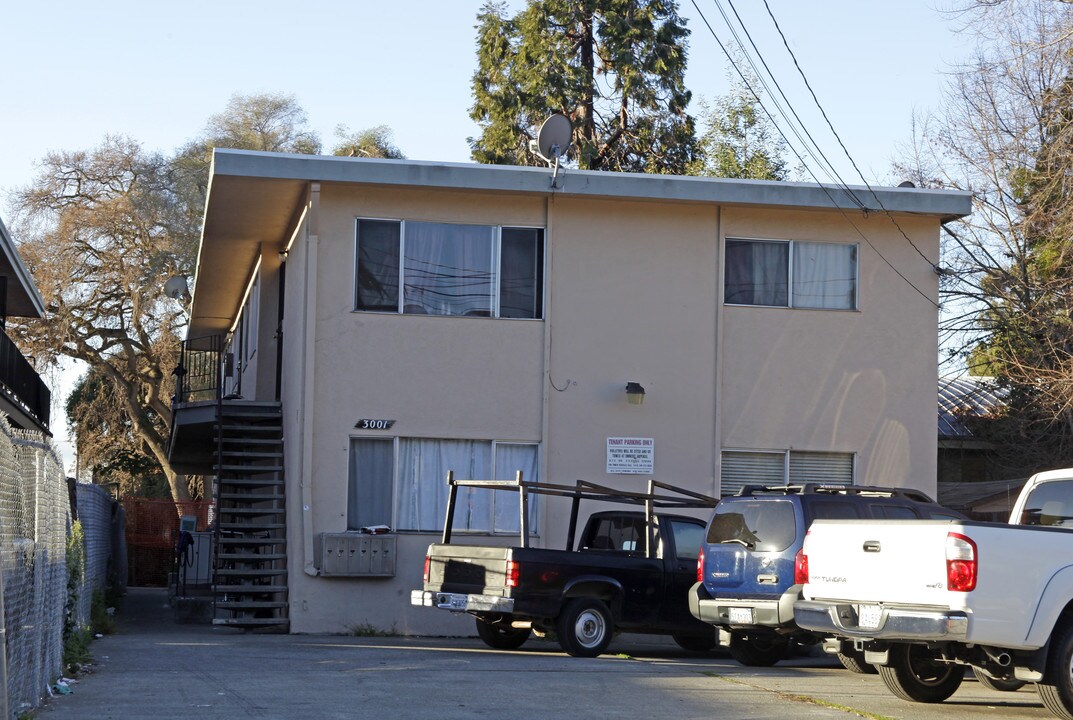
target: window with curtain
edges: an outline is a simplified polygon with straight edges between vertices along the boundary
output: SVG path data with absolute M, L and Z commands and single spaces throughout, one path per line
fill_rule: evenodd
M 855 481 L 855 453 L 804 451 L 780 451 L 724 450 L 721 454 L 721 472 L 720 495 L 724 497 L 736 494 L 744 485 L 798 485 L 808 483 L 852 485 Z
M 442 530 L 448 497 L 447 474 L 451 470 L 458 479 L 514 479 L 520 470 L 525 480 L 538 481 L 538 445 L 470 440 L 399 438 L 391 439 L 351 438 L 348 500 L 348 528 L 354 530 L 370 525 L 385 524 L 400 530 L 438 532 Z M 518 533 L 520 518 L 519 493 L 468 488 L 459 488 L 456 499 L 454 530 L 499 533 Z M 535 531 L 537 515 L 536 499 L 531 497 L 528 510 L 531 532 Z
M 853 310 L 857 305 L 857 246 L 852 244 L 734 239 L 727 238 L 726 242 L 724 300 L 728 304 L 824 309 Z
M 412 314 L 538 319 L 542 317 L 543 257 L 543 229 L 460 224 L 358 219 L 356 233 L 355 310 Z
M 382 525 L 392 526 L 392 493 L 394 469 L 394 441 L 390 439 L 352 438 L 350 442 L 349 467 L 349 486 L 347 510 L 348 530 L 358 530 L 363 527 Z

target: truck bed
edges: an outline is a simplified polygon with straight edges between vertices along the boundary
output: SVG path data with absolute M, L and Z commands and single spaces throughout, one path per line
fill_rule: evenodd
M 803 587 L 804 599 L 844 603 L 863 616 L 861 606 L 942 609 L 964 614 L 968 622 L 963 642 L 1032 650 L 1043 645 L 1056 619 L 1043 610 L 1045 596 L 1059 577 L 1073 565 L 1073 533 L 1055 528 L 1014 526 L 982 522 L 902 520 L 898 521 L 817 521 L 811 526 L 804 550 L 809 566 L 809 583 Z M 951 533 L 970 539 L 976 546 L 977 584 L 971 592 L 948 590 L 946 546 Z M 853 634 L 866 637 L 871 623 L 867 623 Z

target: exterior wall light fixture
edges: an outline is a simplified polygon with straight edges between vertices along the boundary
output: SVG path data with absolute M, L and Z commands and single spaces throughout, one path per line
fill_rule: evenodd
M 645 389 L 637 382 L 629 381 L 626 386 L 626 393 L 629 404 L 634 405 L 639 405 L 643 404 L 645 397 Z

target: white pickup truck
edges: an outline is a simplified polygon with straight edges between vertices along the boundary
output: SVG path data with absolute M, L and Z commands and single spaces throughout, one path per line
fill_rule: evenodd
M 806 536 L 801 560 L 808 577 L 793 613 L 799 626 L 833 638 L 824 648 L 833 653 L 850 646 L 877 667 L 885 684 L 896 696 L 915 702 L 941 702 L 954 693 L 964 677 L 964 666 L 971 666 L 982 683 L 997 689 L 1015 689 L 1027 682 L 1035 682 L 1044 705 L 1058 718 L 1073 719 L 1073 474 L 1073 468 L 1035 474 L 1024 487 L 1013 508 L 1009 525 L 968 521 L 900 520 L 815 521 Z

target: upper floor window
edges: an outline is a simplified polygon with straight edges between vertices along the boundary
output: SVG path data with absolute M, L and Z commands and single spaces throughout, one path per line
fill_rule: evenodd
M 854 310 L 857 306 L 857 246 L 853 244 L 819 243 L 815 242 L 728 239 L 726 244 L 724 300 L 728 304 L 774 306 L 801 308 Z
M 418 314 L 538 319 L 542 317 L 543 259 L 543 229 L 477 225 L 358 219 L 357 224 L 354 310 Z

